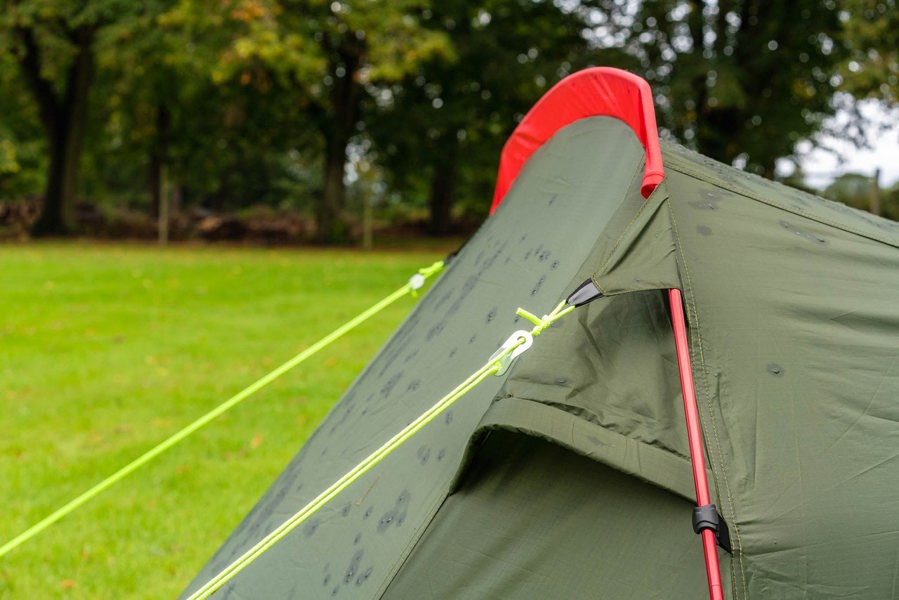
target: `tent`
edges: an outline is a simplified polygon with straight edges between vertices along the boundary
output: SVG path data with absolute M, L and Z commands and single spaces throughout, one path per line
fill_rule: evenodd
M 184 592 L 190 594 L 484 363 L 522 323 L 516 307 L 544 313 L 579 289 L 597 298 L 554 323 L 502 375 L 486 380 L 218 590 L 215 598 L 640 598 L 700 598 L 710 594 L 702 545 L 691 524 L 702 477 L 730 535 L 730 551 L 714 548 L 725 598 L 899 598 L 899 225 L 730 168 L 679 146 L 659 143 L 648 85 L 621 71 L 600 68 L 581 71 L 558 84 L 527 114 L 503 150 L 494 211 L 261 499 Z M 693 471 L 687 425 L 691 404 L 682 400 L 694 390 L 702 436 L 696 440 L 703 462 Z M 676 348 L 673 325 L 685 320 L 690 341 Z

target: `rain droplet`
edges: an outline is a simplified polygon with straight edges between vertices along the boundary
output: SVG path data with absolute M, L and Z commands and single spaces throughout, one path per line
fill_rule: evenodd
M 316 531 L 319 525 L 319 520 L 315 519 L 310 521 L 305 524 L 303 531 L 307 538 L 312 536 Z
M 364 554 L 364 551 L 360 549 L 355 552 L 352 558 L 345 574 L 344 581 L 346 583 L 350 583 L 356 574 L 358 572 L 361 560 Z
M 379 521 L 377 529 L 378 533 L 384 533 L 389 527 L 396 517 L 395 510 L 391 510 L 384 514 Z

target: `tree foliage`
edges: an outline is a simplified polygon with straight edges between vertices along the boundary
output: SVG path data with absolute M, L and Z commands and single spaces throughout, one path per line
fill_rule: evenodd
M 899 101 L 899 4 L 894 0 L 844 0 L 840 17 L 844 24 L 844 38 L 849 54 L 842 70 L 843 88 L 857 96 L 882 100 L 893 106 Z
M 618 46 L 637 59 L 640 70 L 655 90 L 660 124 L 676 139 L 713 158 L 773 177 L 776 159 L 791 155 L 797 142 L 820 130 L 824 118 L 833 114 L 834 72 L 847 53 L 840 43 L 841 25 L 834 3 L 829 0 L 802 0 L 794 2 L 770 2 L 766 0 L 666 0 L 630 3 L 603 2 L 606 13 L 597 13 L 596 44 L 601 47 Z
M 96 74 L 96 48 L 99 36 L 111 23 L 134 16 L 142 7 L 126 0 L 98 0 L 70 3 L 47 0 L 14 0 L 6 3 L 0 21 L 2 50 L 13 56 L 25 85 L 37 110 L 45 134 L 49 156 L 44 194 L 44 210 L 35 227 L 35 234 L 64 234 L 72 227 L 72 210 L 78 181 L 81 155 L 88 124 L 90 91 Z
M 423 26 L 450 34 L 455 52 L 452 61 L 442 56 L 422 63 L 403 80 L 377 89 L 370 95 L 377 107 L 367 129 L 389 174 L 391 185 L 402 193 L 427 197 L 431 233 L 444 234 L 450 230 L 452 209 L 458 195 L 477 197 L 481 215 L 488 207 L 501 146 L 529 107 L 553 84 L 572 71 L 589 64 L 581 17 L 550 2 L 491 0 L 475 4 L 461 0 L 445 0 L 420 14 Z
M 669 136 L 719 160 L 772 176 L 776 159 L 793 155 L 797 141 L 813 138 L 838 107 L 839 90 L 895 105 L 899 78 L 896 0 L 800 0 L 794 3 L 759 0 L 485 0 L 476 4 L 462 0 L 141 0 L 3 0 L 0 29 L 0 198 L 42 195 L 44 210 L 35 232 L 60 233 L 70 229 L 76 194 L 94 201 L 125 203 L 153 212 L 161 199 L 163 179 L 171 180 L 185 203 L 213 208 L 238 208 L 257 203 L 297 206 L 314 214 L 319 242 L 346 240 L 347 184 L 368 195 L 387 193 L 396 201 L 428 208 L 432 233 L 449 232 L 456 208 L 487 209 L 501 146 L 517 122 L 539 96 L 567 73 L 593 63 L 627 68 L 647 78 L 654 89 L 660 126 Z
M 317 134 L 316 144 L 322 149 L 323 188 L 316 204 L 317 237 L 320 242 L 342 241 L 345 237 L 341 216 L 345 202 L 345 171 L 348 145 L 362 128 L 364 97 L 379 84 L 400 79 L 420 62 L 437 55 L 451 55 L 451 47 L 445 34 L 421 27 L 417 15 L 428 6 L 427 0 L 401 0 L 394 2 L 295 0 L 242 0 L 224 17 L 231 20 L 235 35 L 222 46 L 214 75 L 220 82 L 238 77 L 242 83 L 276 81 L 283 92 L 295 102 L 298 114 Z M 197 9 L 197 4 L 184 2 L 184 12 Z M 202 14 L 210 7 L 199 7 Z

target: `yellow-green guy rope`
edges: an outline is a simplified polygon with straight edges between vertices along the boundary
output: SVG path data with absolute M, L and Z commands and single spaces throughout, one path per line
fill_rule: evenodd
M 175 445 L 262 388 L 276 380 L 287 372 L 407 294 L 415 294 L 422 286 L 427 278 L 442 271 L 444 267 L 444 261 L 437 261 L 431 265 L 421 269 L 403 286 L 374 305 L 341 326 L 291 359 L 256 381 L 211 411 L 202 416 L 115 473 L 86 491 L 0 547 L 0 558 L 44 530 L 94 497 Z
M 462 397 L 491 375 L 504 373 L 510 360 L 516 357 L 530 346 L 532 338 L 538 336 L 555 321 L 571 312 L 575 307 L 562 301 L 550 314 L 540 318 L 520 308 L 516 313 L 536 324 L 530 332 L 519 331 L 515 333 L 504 346 L 479 369 L 420 416 L 345 474 L 305 506 L 275 529 L 191 595 L 187 600 L 202 600 L 207 598 L 305 521 L 317 511 L 372 468 Z

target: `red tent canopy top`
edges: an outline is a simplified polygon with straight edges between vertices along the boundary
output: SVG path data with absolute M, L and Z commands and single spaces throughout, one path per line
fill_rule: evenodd
M 641 193 L 647 198 L 664 177 L 651 89 L 646 81 L 635 75 L 615 68 L 595 67 L 578 72 L 560 81 L 536 103 L 516 128 L 503 148 L 491 212 L 495 211 L 528 159 L 535 152 L 560 129 L 580 119 L 593 116 L 607 116 L 619 118 L 632 128 L 646 150 L 646 158 Z

